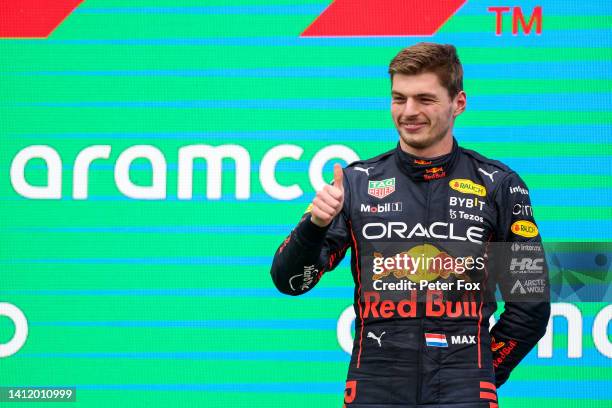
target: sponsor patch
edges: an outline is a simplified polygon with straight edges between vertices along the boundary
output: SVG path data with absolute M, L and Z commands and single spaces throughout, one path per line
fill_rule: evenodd
M 391 212 L 402 212 L 402 202 L 395 202 L 393 203 L 376 204 L 374 205 L 361 203 L 360 208 L 360 212 L 365 213 L 370 213 L 375 214 Z
M 425 169 L 425 173 L 423 176 L 424 180 L 431 180 L 438 179 L 446 177 L 446 172 L 445 172 L 443 167 L 433 167 L 431 168 Z
M 511 245 L 511 250 L 514 252 L 524 251 L 537 252 L 541 252 L 542 250 L 542 246 L 539 242 L 533 243 L 518 243 L 516 242 Z
M 496 350 L 496 356 L 493 361 L 493 365 L 496 370 L 513 351 L 516 347 L 518 343 L 514 340 L 509 340 L 507 347 L 506 345 Z
M 520 220 L 515 222 L 511 225 L 511 231 L 516 235 L 528 238 L 532 238 L 537 236 L 539 232 L 537 226 L 533 223 L 529 221 L 524 220 Z
M 470 180 L 466 179 L 454 179 L 449 182 L 449 186 L 453 189 L 462 193 L 471 194 L 484 197 L 486 194 L 486 189 L 485 187 Z
M 368 195 L 381 199 L 391 194 L 395 191 L 395 178 L 388 178 L 390 179 L 380 180 L 381 181 L 369 180 L 368 183 Z
M 512 215 L 518 215 L 530 217 L 533 217 L 533 211 L 531 205 L 516 203 L 513 207 Z
M 513 294 L 520 293 L 518 294 L 524 295 L 528 293 L 531 294 L 543 294 L 546 287 L 545 279 L 531 279 L 522 281 L 517 279 L 510 293 Z
M 486 203 L 481 199 L 476 198 L 478 197 L 470 198 L 464 198 L 460 197 L 450 196 L 449 199 L 449 205 L 455 207 L 460 207 L 470 209 L 474 208 L 482 211 Z
M 486 176 L 490 179 L 493 184 L 494 180 L 494 174 L 498 173 L 500 171 L 496 171 L 490 172 L 490 173 L 486 171 L 481 168 L 477 168 L 479 169 L 477 170 Z
M 515 294 L 517 291 L 521 293 L 519 294 L 525 294 L 527 293 L 523 286 L 522 285 L 519 280 L 517 280 L 511 290 L 511 294 Z
M 432 161 L 430 161 L 419 159 L 415 159 L 414 162 L 415 164 L 422 165 L 428 165 L 432 164 Z
M 367 335 L 367 338 L 371 338 L 375 340 L 377 342 L 379 347 L 382 347 L 382 343 L 381 340 L 383 335 L 387 333 L 384 331 L 378 336 L 374 333 L 370 331 Z
M 544 261 L 544 258 L 525 258 L 512 258 L 510 265 L 510 274 L 521 274 L 540 273 L 544 271 L 543 265 Z
M 448 347 L 447 339 L 446 338 L 445 334 L 427 333 L 423 334 L 425 335 L 426 345 L 429 347 Z
M 356 167 L 355 165 L 354 170 L 363 172 L 367 175 L 369 176 L 369 170 L 375 168 L 373 167 L 369 167 L 365 168 L 357 166 Z
M 510 186 L 509 188 L 510 194 L 521 193 L 519 194 L 525 195 L 529 195 L 529 194 L 528 190 L 520 186 Z
M 467 213 L 463 211 L 459 210 L 459 211 L 451 209 L 449 209 L 449 213 L 450 219 L 464 219 L 470 221 L 476 221 L 481 223 L 485 222 L 482 216 Z
M 298 288 L 303 291 L 309 289 L 319 271 L 315 267 L 315 265 L 308 265 L 303 267 L 303 274 L 299 274 L 292 276 L 289 280 L 289 284 L 292 290 L 297 290 Z M 293 282 L 297 279 L 298 284 L 301 276 L 301 283 L 295 288 Z
M 492 337 L 491 344 L 491 351 L 495 352 L 496 351 L 497 351 L 503 347 L 505 346 L 505 342 L 496 342 L 495 337 Z
M 414 237 L 444 239 L 460 241 L 468 241 L 476 243 L 483 243 L 485 229 L 475 226 L 469 226 L 465 231 L 463 235 L 455 232 L 455 224 L 436 221 L 427 226 L 417 223 L 410 230 L 406 223 L 402 222 L 390 222 L 384 223 L 380 222 L 368 223 L 364 225 L 361 231 L 363 237 L 368 240 L 379 239 L 386 237 L 390 239 L 399 237 L 409 239 Z M 456 228 L 461 231 L 461 225 Z

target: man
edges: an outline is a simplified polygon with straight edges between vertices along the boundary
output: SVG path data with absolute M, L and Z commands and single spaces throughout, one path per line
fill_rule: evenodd
M 458 146 L 452 132 L 455 118 L 466 109 L 466 96 L 462 84 L 462 68 L 453 45 L 420 43 L 402 50 L 391 62 L 391 113 L 400 138 L 397 148 L 370 159 L 353 163 L 343 170 L 337 163 L 334 169 L 334 182 L 318 192 L 309 209 L 275 254 L 271 274 L 276 287 L 283 293 L 297 296 L 311 289 L 324 273 L 335 268 L 351 247 L 351 265 L 354 281 L 355 337 L 345 393 L 345 406 L 354 408 L 421 407 L 454 408 L 497 407 L 496 389 L 507 380 L 512 370 L 544 334 L 550 314 L 547 269 L 526 186 L 516 173 L 503 164 Z M 506 304 L 499 320 L 489 332 L 489 319 L 497 306 L 493 295 L 498 287 Z

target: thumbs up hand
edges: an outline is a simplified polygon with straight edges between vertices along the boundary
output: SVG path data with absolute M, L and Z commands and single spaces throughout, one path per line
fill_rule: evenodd
M 336 215 L 342 210 L 344 199 L 343 174 L 342 167 L 338 164 L 334 164 L 334 180 L 333 185 L 325 185 L 325 187 L 317 193 L 312 203 L 311 216 L 311 221 L 316 225 L 320 227 L 325 227 L 330 224 Z

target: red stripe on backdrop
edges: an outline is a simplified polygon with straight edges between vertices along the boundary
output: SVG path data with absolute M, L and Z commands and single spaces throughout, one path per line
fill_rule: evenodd
M 438 30 L 468 0 L 450 0 L 440 1 L 418 0 L 362 0 L 358 2 L 351 0 L 334 0 L 300 36 L 305 37 L 352 36 L 427 36 L 435 34 Z
M 49 36 L 83 0 L 9 0 L 5 1 L 0 1 L 0 38 L 45 38 Z

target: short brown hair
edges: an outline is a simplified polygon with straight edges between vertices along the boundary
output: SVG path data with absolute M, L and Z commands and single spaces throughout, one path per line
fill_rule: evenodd
M 403 49 L 394 57 L 389 66 L 389 72 L 392 81 L 395 74 L 415 75 L 428 72 L 436 74 L 442 86 L 446 88 L 451 98 L 454 98 L 459 92 L 463 90 L 463 69 L 455 48 L 453 45 L 421 42 L 409 47 Z

